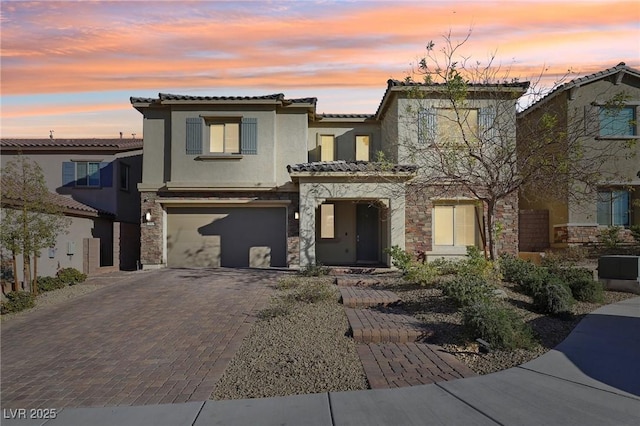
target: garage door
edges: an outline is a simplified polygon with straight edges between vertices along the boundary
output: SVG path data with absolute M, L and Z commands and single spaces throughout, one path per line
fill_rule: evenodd
M 201 207 L 188 208 L 184 207 L 167 208 L 167 261 L 169 267 L 255 267 L 286 266 L 286 209 L 282 207 L 219 207 L 215 208 Z

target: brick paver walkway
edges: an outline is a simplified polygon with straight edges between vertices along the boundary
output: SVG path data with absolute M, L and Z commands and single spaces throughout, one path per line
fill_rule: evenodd
M 387 308 L 357 309 L 345 308 L 346 315 L 352 332 L 353 339 L 357 342 L 371 343 L 388 342 L 402 343 L 409 342 L 414 342 L 426 338 L 432 333 L 422 325 L 422 323 L 413 317 L 405 314 L 400 309 Z
M 452 355 L 445 352 L 438 346 L 421 343 L 409 343 L 403 344 L 387 343 L 379 344 L 357 344 L 357 351 L 362 362 L 367 378 L 372 389 L 402 387 L 433 383 L 467 377 L 477 376 L 474 372 L 465 365 L 460 362 Z
M 381 305 L 386 306 L 400 301 L 400 298 L 394 293 L 390 291 L 356 287 L 348 287 L 339 287 L 340 295 L 341 293 L 342 302 L 346 307 L 355 308 L 363 308 Z
M 208 400 L 229 361 L 233 357 L 254 320 L 254 314 L 267 303 L 279 273 L 270 271 L 173 269 L 130 274 L 126 280 L 108 285 L 87 295 L 2 324 L 2 396 L 2 408 L 55 408 L 89 406 L 136 405 Z M 99 277 L 103 282 L 110 277 Z

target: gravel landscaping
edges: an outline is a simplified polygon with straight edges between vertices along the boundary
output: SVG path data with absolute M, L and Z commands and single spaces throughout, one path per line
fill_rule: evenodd
M 338 301 L 338 293 L 330 278 L 308 278 L 296 277 L 287 279 L 289 285 L 295 286 L 294 282 L 315 285 L 328 292 L 327 299 L 315 301 L 304 291 L 296 293 L 296 288 L 281 289 L 261 318 L 254 325 L 217 385 L 212 399 L 234 399 L 283 396 L 298 394 L 368 389 L 366 377 L 352 339 L 346 336 L 348 325 L 343 307 Z

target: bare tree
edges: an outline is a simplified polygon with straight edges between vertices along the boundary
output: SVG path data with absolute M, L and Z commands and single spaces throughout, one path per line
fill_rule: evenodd
M 541 86 L 543 72 L 532 81 L 522 82 L 510 76 L 510 70 L 495 63 L 495 54 L 491 55 L 485 64 L 473 60 L 461 52 L 472 34 L 470 30 L 462 40 L 454 41 L 450 32 L 444 36 L 443 47 L 438 50 L 434 41 L 426 45 L 426 54 L 418 60 L 416 69 L 402 82 L 396 83 L 406 89 L 406 98 L 411 100 L 400 114 L 406 131 L 397 138 L 399 161 L 412 162 L 420 167 L 420 174 L 411 184 L 428 194 L 464 192 L 470 194 L 483 205 L 483 217 L 478 219 L 485 248 L 493 260 L 497 257 L 496 241 L 500 239 L 504 227 L 495 216 L 500 203 L 511 197 L 517 197 L 518 192 L 526 186 L 544 192 L 579 198 L 593 194 L 594 189 L 608 179 L 616 179 L 601 166 L 619 155 L 627 155 L 629 146 L 602 144 L 597 147 L 589 147 L 583 141 L 592 131 L 587 118 L 572 117 L 570 111 L 544 110 L 538 123 L 517 137 L 526 143 L 518 144 L 516 138 L 516 113 L 523 96 L 531 102 L 536 102 L 565 81 L 566 75 L 549 90 Z M 617 97 L 610 100 L 609 108 L 618 108 L 624 100 Z

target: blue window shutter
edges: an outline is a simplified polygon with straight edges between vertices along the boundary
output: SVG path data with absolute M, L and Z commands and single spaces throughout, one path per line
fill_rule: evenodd
M 100 162 L 100 186 L 105 187 L 112 187 L 113 183 L 113 168 L 112 163 L 108 162 Z
M 421 109 L 418 114 L 418 132 L 419 142 L 424 143 L 431 143 L 435 142 L 436 137 L 437 133 L 437 121 L 436 110 L 433 108 L 427 108 L 425 109 Z
M 496 116 L 495 108 L 491 106 L 490 107 L 480 108 L 478 116 L 478 121 L 479 129 L 481 140 L 490 141 L 494 139 L 497 135 L 496 129 L 494 123 Z
M 193 118 L 186 118 L 186 155 L 198 155 L 202 154 L 203 137 L 203 128 L 202 119 L 198 117 Z
M 62 162 L 62 186 L 69 187 L 74 186 L 75 178 L 75 163 L 71 162 Z
M 243 118 L 241 124 L 241 129 L 240 133 L 241 141 L 241 153 L 244 154 L 254 155 L 257 154 L 257 118 Z

